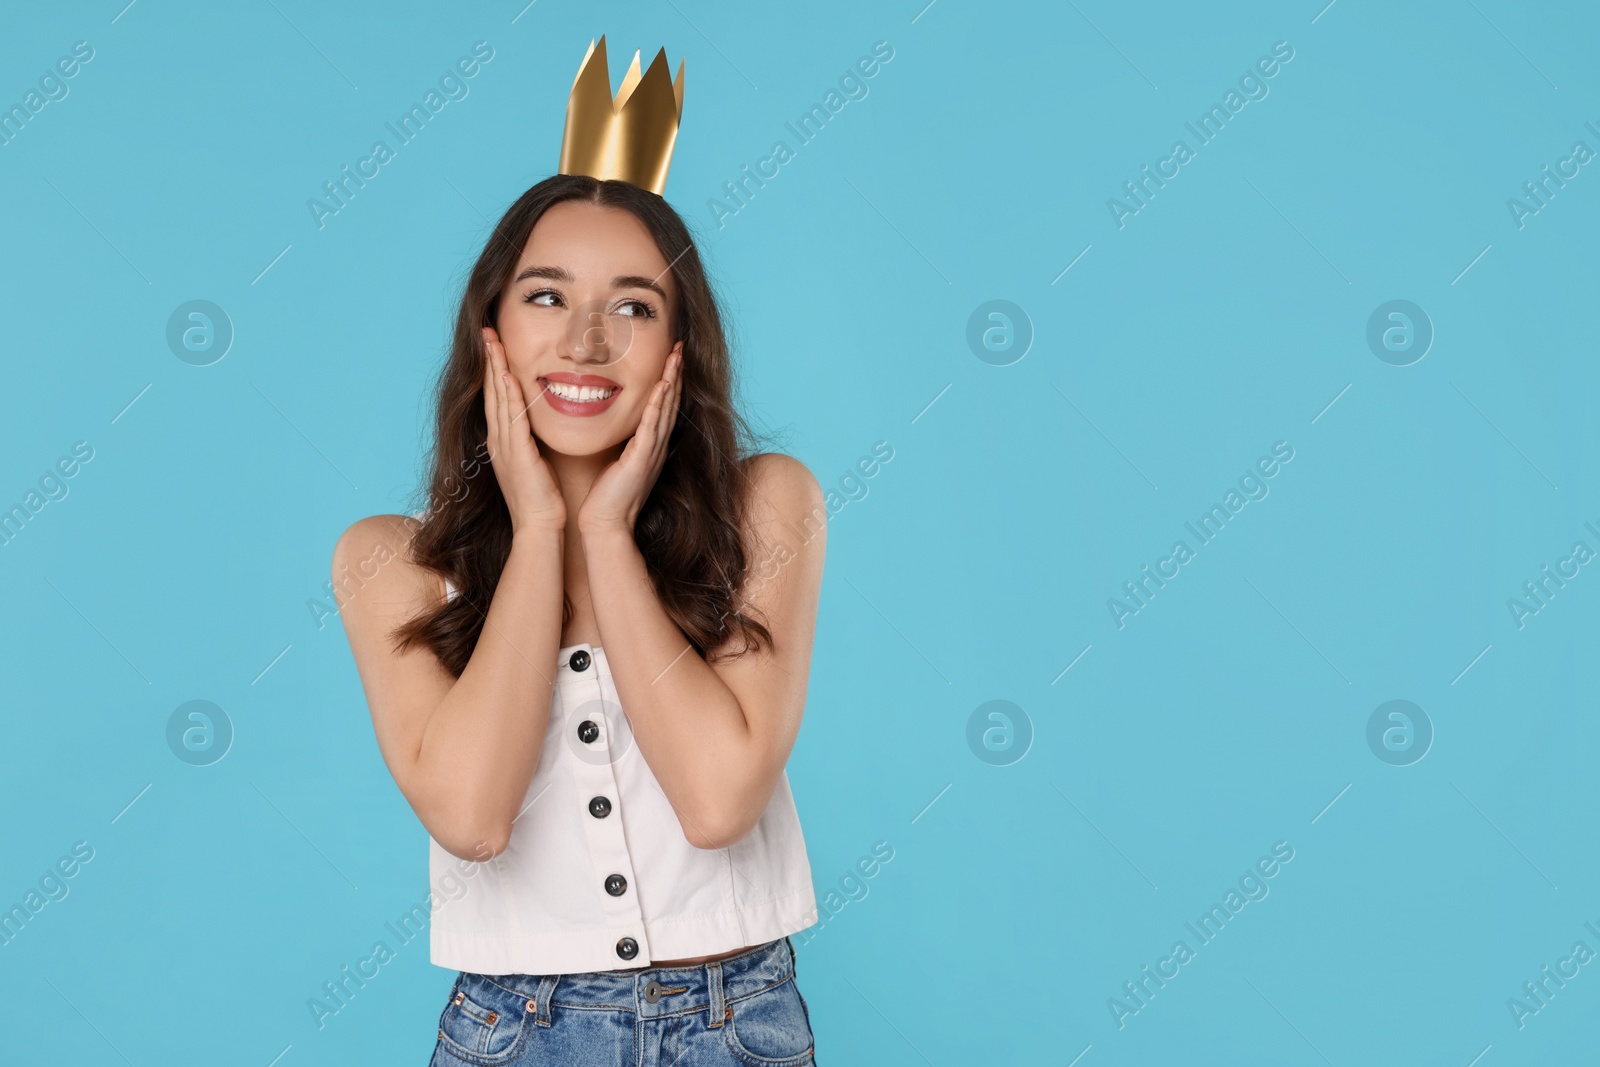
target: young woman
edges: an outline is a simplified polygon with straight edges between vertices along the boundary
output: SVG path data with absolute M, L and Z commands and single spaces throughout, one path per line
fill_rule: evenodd
M 366 517 L 342 534 L 334 555 L 336 585 L 354 568 L 364 581 L 341 612 L 387 768 L 430 836 L 431 960 L 457 972 L 439 1023 L 433 1064 L 810 1064 L 815 1044 L 788 936 L 817 921 L 809 865 L 785 767 L 802 719 L 824 556 L 826 510 L 817 480 L 793 457 L 749 450 L 750 432 L 732 405 L 730 360 L 717 306 L 687 227 L 660 195 L 624 181 L 561 173 L 528 189 L 498 222 L 467 283 L 437 395 L 436 435 L 424 513 Z

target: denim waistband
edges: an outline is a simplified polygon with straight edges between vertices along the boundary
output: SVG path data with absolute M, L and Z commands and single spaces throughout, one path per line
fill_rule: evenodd
M 538 1025 L 551 1026 L 551 1004 L 564 1009 L 629 1011 L 647 1019 L 708 1010 L 708 1025 L 717 1028 L 730 1013 L 729 1004 L 750 997 L 792 978 L 796 970 L 792 942 L 786 936 L 721 959 L 681 967 L 654 967 L 549 975 L 483 975 L 462 971 L 456 983 L 476 1002 L 504 1014 L 529 1014 Z

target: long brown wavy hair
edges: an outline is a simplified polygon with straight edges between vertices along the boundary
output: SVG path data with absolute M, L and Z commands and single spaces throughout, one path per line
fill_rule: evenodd
M 501 217 L 470 274 L 459 305 L 450 352 L 437 383 L 435 439 L 429 455 L 425 507 L 409 544 L 411 560 L 449 579 L 459 594 L 403 624 L 392 633 L 398 650 L 426 644 L 450 673 L 459 678 L 474 651 L 512 542 L 511 518 L 487 455 L 483 383 L 486 354 L 481 328 L 497 325 L 498 302 L 537 221 L 553 204 L 576 199 L 629 211 L 649 229 L 677 284 L 676 340 L 683 340 L 682 392 L 667 459 L 636 520 L 634 536 L 663 607 L 703 658 L 714 650 L 730 658 L 772 642 L 768 627 L 734 607 L 748 562 L 742 532 L 746 505 L 744 460 L 755 454 L 757 437 L 732 403 L 732 366 L 722 318 L 692 237 L 680 216 L 661 196 L 628 183 L 576 175 L 555 175 L 529 188 Z M 572 603 L 563 592 L 563 626 L 572 618 Z

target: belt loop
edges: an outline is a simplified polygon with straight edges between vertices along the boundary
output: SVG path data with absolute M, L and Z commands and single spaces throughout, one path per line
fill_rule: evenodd
M 541 977 L 535 997 L 528 1005 L 528 1010 L 534 1014 L 534 1021 L 537 1025 L 548 1027 L 552 1026 L 551 1000 L 560 975 L 546 975 Z
M 705 963 L 710 1002 L 708 1010 L 709 1015 L 708 1026 L 712 1028 L 721 1028 L 728 1011 L 724 993 L 722 969 L 719 960 L 713 960 Z

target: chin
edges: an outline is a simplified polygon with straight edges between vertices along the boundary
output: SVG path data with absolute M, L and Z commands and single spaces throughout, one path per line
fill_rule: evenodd
M 628 435 L 618 436 L 614 431 L 607 432 L 598 427 L 591 429 L 567 426 L 558 426 L 548 432 L 538 427 L 534 429 L 535 436 L 542 447 L 561 455 L 577 458 L 598 455 L 619 449 L 626 442 Z

